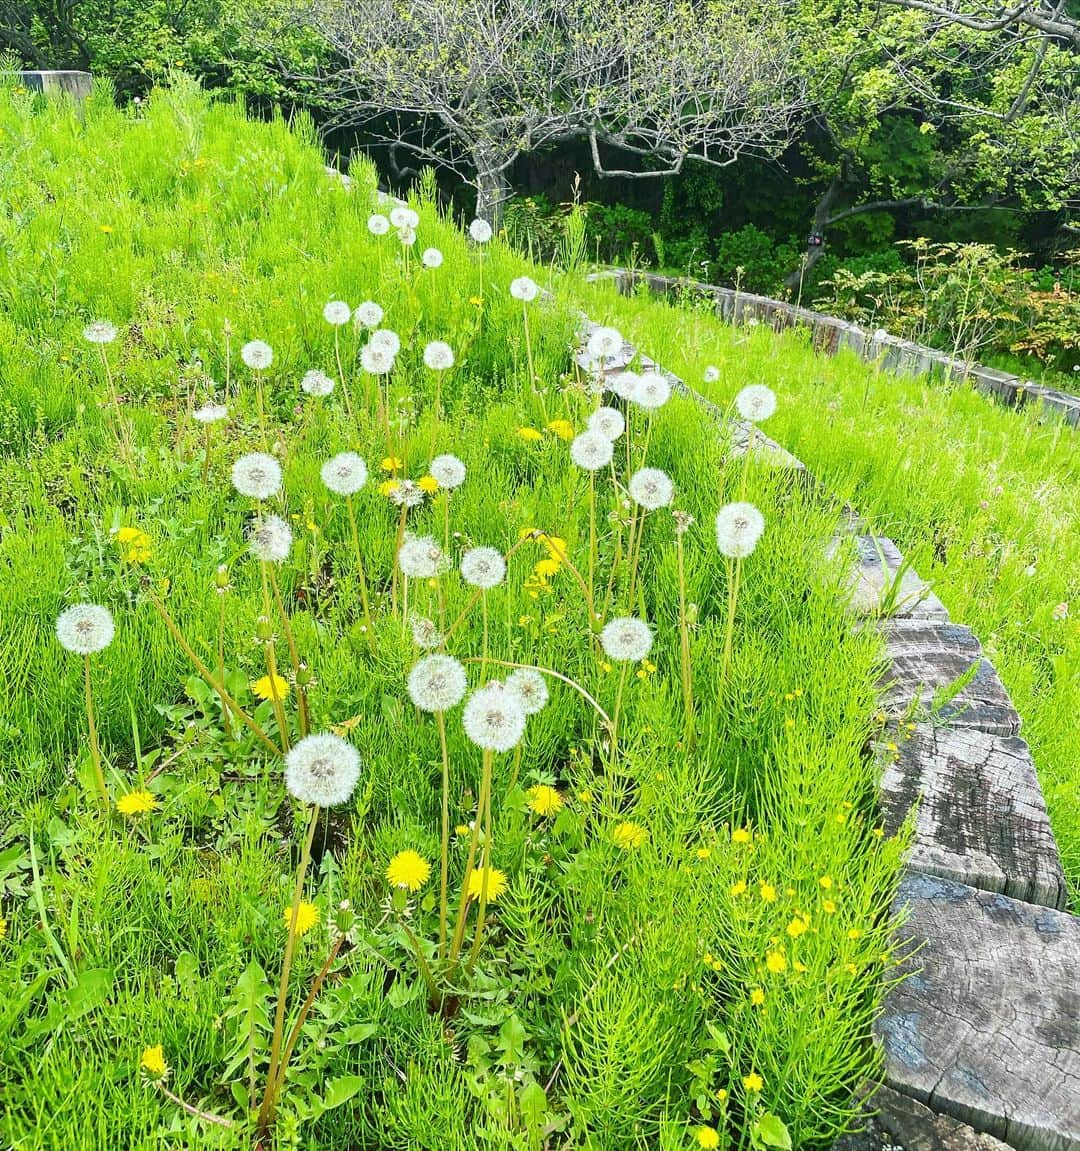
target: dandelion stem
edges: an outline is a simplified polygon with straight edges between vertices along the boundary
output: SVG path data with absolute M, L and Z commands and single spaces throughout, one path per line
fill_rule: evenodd
M 285 609 L 279 585 L 272 565 L 267 564 L 267 570 L 274 599 L 282 624 L 283 631 L 289 651 L 296 685 L 300 732 L 302 738 L 308 734 L 310 723 L 306 690 L 301 680 L 301 664 L 296 643 L 289 619 Z
M 289 750 L 289 742 L 286 716 L 282 699 L 277 684 L 278 676 L 272 631 L 264 641 L 264 650 L 272 705 L 278 725 L 283 754 Z M 268 585 L 268 561 L 262 561 L 260 565 L 261 570 L 264 604 L 264 617 L 269 628 L 271 612 Z
M 370 650 L 374 653 L 375 647 L 375 636 L 372 622 L 368 587 L 360 543 L 356 517 L 351 495 L 346 495 L 346 502 L 358 571 L 365 630 Z
M 685 732 L 688 747 L 693 747 L 695 736 L 692 669 L 686 603 L 686 590 L 683 533 L 678 530 L 676 534 L 677 556 L 677 568 L 679 592 L 679 616 L 681 675 L 683 695 Z
M 572 679 L 555 670 L 530 664 L 519 663 L 490 658 L 489 662 L 496 666 L 514 669 L 534 670 L 546 676 L 550 676 L 564 683 L 579 693 L 596 711 L 606 726 L 610 731 L 613 726 L 612 720 L 593 696 L 584 688 Z M 464 663 L 478 662 L 478 657 L 466 657 Z
M 581 589 L 585 599 L 591 628 L 595 631 L 599 621 L 595 611 L 591 590 L 578 569 L 570 560 L 567 552 L 554 542 L 554 538 L 543 531 L 543 536 L 547 541 L 552 551 L 556 554 L 556 558 L 569 569 Z
M 187 1113 L 207 1122 L 230 1129 L 234 1125 L 232 1120 L 200 1109 L 188 1103 L 158 1080 L 157 1086 L 164 1096 Z
M 202 482 L 205 487 L 207 482 L 210 464 L 211 446 L 211 435 L 209 422 L 204 427 L 204 458 L 202 472 Z
M 742 560 L 740 556 L 734 560 L 734 564 L 728 559 L 728 595 L 727 614 L 723 655 L 719 683 L 720 692 L 724 689 L 730 669 L 733 651 L 733 642 L 734 626 L 738 594 L 741 575 Z
M 397 588 L 398 588 L 399 566 L 397 558 L 401 548 L 404 536 L 407 511 L 407 507 L 403 504 L 401 509 L 394 547 L 392 566 L 391 606 L 393 614 L 396 614 L 398 601 Z
M 335 355 L 342 391 L 345 401 L 346 410 L 350 423 L 355 423 L 354 415 L 351 404 L 350 391 L 343 367 L 340 351 L 339 327 L 335 325 L 334 330 L 334 339 Z
M 466 618 L 483 594 L 483 589 L 477 589 L 466 603 L 461 612 L 444 635 L 444 642 L 449 639 Z M 508 566 L 510 560 L 517 550 L 532 537 L 525 536 L 514 544 L 507 552 L 504 557 L 504 561 Z
M 94 769 L 97 787 L 102 801 L 107 808 L 109 799 L 103 771 L 92 693 L 89 655 L 84 655 L 84 681 L 85 699 L 88 721 L 91 756 Z
M 488 899 L 488 888 L 491 874 L 493 836 L 491 806 L 491 765 L 493 761 L 493 752 L 485 750 L 485 756 L 489 762 L 485 765 L 488 777 L 484 811 L 484 841 L 481 859 L 481 887 L 476 924 L 473 942 L 466 968 L 472 970 L 478 957 L 485 924 Z
M 469 885 L 474 868 L 483 817 L 487 806 L 490 787 L 493 752 L 485 748 L 483 755 L 481 781 L 477 804 L 476 814 L 471 833 L 466 868 L 463 878 L 457 918 L 449 955 L 450 970 L 454 970 L 464 938 L 469 902 Z
M 629 668 L 629 663 L 624 661 L 621 666 L 612 723 L 610 730 L 610 756 L 609 763 L 610 769 L 614 771 L 618 749 L 618 729 L 626 680 Z
M 448 908 L 448 871 L 450 826 L 449 815 L 449 762 L 445 715 L 441 710 L 435 713 L 439 732 L 442 762 L 441 847 L 440 899 L 440 960 L 444 960 L 446 955 Z
M 596 494 L 595 473 L 590 470 L 589 475 L 589 562 L 588 573 L 589 595 L 590 604 L 595 602 L 595 571 L 597 559 L 596 504 Z
M 487 666 L 489 650 L 489 623 L 488 602 L 486 589 L 481 589 L 482 619 L 482 642 L 481 673 L 481 684 L 487 681 Z
M 224 650 L 225 616 L 224 590 L 219 589 L 219 605 L 217 643 L 218 669 L 218 679 L 224 685 L 225 675 Z M 231 740 L 233 736 L 229 710 L 224 695 L 219 691 L 219 697 L 222 709 L 223 724 L 227 740 Z

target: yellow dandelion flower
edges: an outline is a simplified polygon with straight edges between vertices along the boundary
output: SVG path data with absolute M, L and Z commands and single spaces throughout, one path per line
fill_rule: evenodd
M 613 838 L 616 845 L 625 850 L 634 850 L 641 847 L 648 838 L 648 831 L 636 823 L 629 821 L 625 821 L 616 826 L 613 833 Z
M 697 849 L 696 853 L 698 860 L 705 860 L 711 857 L 711 849 L 707 847 L 702 847 Z
M 742 1080 L 743 1087 L 749 1092 L 758 1093 L 762 1091 L 764 1086 L 764 1080 L 756 1073 L 752 1072 L 746 1076 Z
M 732 833 L 732 842 L 738 844 L 747 844 L 752 842 L 752 832 L 746 828 L 737 828 Z
M 794 970 L 798 973 L 802 974 L 808 972 L 808 967 L 804 964 L 798 961 L 794 961 L 792 965 Z
M 98 227 L 100 231 L 105 234 L 109 234 L 113 232 L 112 226 L 103 224 Z
M 550 557 L 541 560 L 536 563 L 533 570 L 541 580 L 546 581 L 558 573 L 562 565 L 559 560 Z
M 759 883 L 759 894 L 763 901 L 770 903 L 775 902 L 777 898 L 776 888 L 772 885 L 766 882 Z
M 771 973 L 778 974 L 785 972 L 788 966 L 788 962 L 786 956 L 783 951 L 773 950 L 766 953 L 766 967 Z
M 251 683 L 251 689 L 258 698 L 265 701 L 273 699 L 275 692 L 279 700 L 285 699 L 290 691 L 290 684 L 284 677 L 275 674 L 272 685 L 270 676 L 266 675 Z
M 827 914 L 833 914 L 836 910 L 836 903 L 830 899 L 826 899 L 822 901 L 822 909 Z
M 476 868 L 470 875 L 468 887 L 468 898 L 480 900 L 486 876 L 488 902 L 495 902 L 505 891 L 508 885 L 505 873 L 499 869 L 489 868 Z
M 469 303 L 477 307 L 482 307 L 483 301 L 481 297 L 477 296 L 470 296 L 469 299 Z
M 301 901 L 298 908 L 295 931 L 298 936 L 302 936 L 318 924 L 320 916 L 319 909 L 313 904 L 305 901 Z M 288 929 L 292 922 L 293 909 L 291 905 L 285 908 L 283 914 L 283 924 Z
M 572 440 L 576 434 L 573 425 L 567 419 L 554 419 L 546 425 L 547 429 L 563 440 Z
M 6 919 L 0 914 L 0 941 L 6 937 L 8 924 Z
M 847 973 L 854 976 L 858 973 L 858 969 L 856 965 L 852 962 L 846 963 L 844 968 Z
M 765 995 L 763 989 L 756 987 L 750 991 L 750 1001 L 753 1006 L 761 1006 L 765 1000 Z
M 746 893 L 747 889 L 747 882 L 739 880 L 729 888 L 730 895 L 734 897 L 738 897 Z
M 148 561 L 152 555 L 152 539 L 140 529 L 131 527 L 124 527 L 119 530 L 116 537 L 121 549 L 122 558 L 129 563 L 142 563 Z
M 725 1102 L 728 1096 L 728 1092 L 726 1088 L 721 1088 L 716 1091 L 716 1099 L 722 1103 Z
M 542 817 L 546 817 L 556 814 L 563 806 L 563 796 L 553 787 L 541 784 L 530 788 L 528 792 L 529 797 L 528 806 L 531 811 Z
M 847 935 L 848 939 L 852 940 L 856 940 L 861 937 L 862 932 L 856 928 L 852 928 L 848 930 Z
M 831 875 L 825 875 L 819 878 L 819 885 L 825 890 L 831 890 L 834 884 Z
M 146 790 L 136 790 L 120 797 L 116 803 L 117 810 L 122 814 L 128 816 L 138 816 L 152 811 L 157 804 L 157 796 Z
M 139 1061 L 140 1068 L 151 1078 L 160 1079 L 168 1073 L 168 1066 L 164 1058 L 162 1044 L 144 1048 Z
M 416 851 L 409 849 L 397 853 L 390 860 L 385 873 L 388 881 L 392 886 L 416 892 L 426 883 L 431 871 L 429 863 Z
M 544 535 L 540 541 L 548 552 L 549 557 L 561 563 L 563 558 L 568 554 L 568 548 L 566 540 L 561 537 L 553 535 Z
M 381 470 L 392 473 L 402 470 L 404 463 L 401 458 L 394 456 L 387 456 L 381 462 Z
M 884 835 L 884 829 L 879 827 L 872 829 L 871 833 L 874 837 L 878 838 L 882 838 Z
M 788 935 L 793 938 L 797 938 L 807 932 L 809 926 L 806 920 L 802 918 L 794 918 L 787 926 L 786 930 Z
M 426 475 L 417 480 L 417 486 L 427 494 L 433 494 L 439 490 L 439 484 L 436 478 L 430 475 Z
M 543 440 L 543 434 L 532 427 L 526 426 L 519 426 L 517 429 L 517 435 L 523 440 L 527 442 L 537 442 Z
M 720 1137 L 716 1129 L 708 1126 L 702 1126 L 697 1129 L 696 1136 L 698 1146 L 706 1151 L 714 1151 L 720 1146 Z
M 388 479 L 381 482 L 378 486 L 377 490 L 379 494 L 388 497 L 398 490 L 401 485 L 400 481 L 393 479 Z
M 584 789 L 578 793 L 578 798 L 580 802 L 586 805 L 590 805 L 594 801 L 594 796 L 592 791 L 588 789 Z

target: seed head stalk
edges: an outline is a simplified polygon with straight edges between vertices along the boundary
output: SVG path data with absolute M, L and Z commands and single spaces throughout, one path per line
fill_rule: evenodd
M 742 557 L 727 560 L 728 577 L 728 591 L 727 614 L 723 655 L 718 688 L 723 692 L 729 674 L 732 659 L 734 627 L 742 565 Z
M 84 667 L 84 684 L 85 702 L 88 722 L 91 757 L 94 769 L 97 788 L 102 802 L 107 808 L 109 800 L 107 788 L 104 776 L 92 693 L 89 655 L 84 655 L 83 659 Z
M 442 763 L 441 832 L 440 903 L 440 943 L 439 952 L 440 960 L 445 960 L 446 954 L 448 923 L 448 874 L 450 825 L 449 812 L 449 764 L 448 745 L 444 712 L 438 710 L 435 714 L 439 732 Z
M 457 918 L 449 955 L 449 963 L 451 972 L 455 969 L 464 939 L 468 909 L 470 880 L 473 874 L 482 823 L 485 813 L 488 809 L 494 753 L 489 749 L 483 749 L 481 782 L 476 811 L 476 815 L 471 832 L 466 867 L 463 878 Z
M 278 677 L 271 616 L 271 609 L 268 585 L 268 562 L 261 561 L 262 586 L 267 635 L 262 636 L 273 710 L 278 724 L 283 755 L 289 750 L 288 725 L 283 703 L 277 684 Z
M 687 613 L 683 531 L 676 531 L 677 569 L 679 592 L 679 615 L 681 678 L 684 710 L 685 737 L 689 749 L 694 746 L 696 736 L 694 711 L 692 666 Z
M 351 494 L 346 496 L 346 504 L 356 559 L 360 588 L 362 609 L 364 617 L 365 632 L 370 650 L 374 653 L 375 649 L 375 635 L 371 615 L 369 593 L 359 536 L 354 505 Z
M 289 652 L 296 686 L 299 724 L 301 739 L 308 734 L 310 723 L 306 688 L 301 671 L 302 666 L 294 636 L 275 573 L 272 565 L 268 564 L 266 566 L 273 595 Z
M 334 325 L 334 343 L 335 357 L 338 370 L 340 383 L 345 402 L 346 412 L 351 424 L 355 423 L 351 402 L 349 385 L 343 368 L 340 347 L 339 325 Z

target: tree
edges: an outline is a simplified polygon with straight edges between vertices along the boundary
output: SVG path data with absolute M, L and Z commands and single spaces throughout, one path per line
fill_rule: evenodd
M 517 157 L 569 139 L 588 139 L 596 171 L 600 174 L 656 178 L 679 171 L 687 161 L 724 166 L 749 153 L 774 155 L 787 144 L 803 101 L 802 85 L 790 66 L 789 23 L 782 18 L 790 0 L 757 0 L 746 5 L 728 0 L 313 0 L 312 18 L 342 64 L 329 77 L 338 126 L 355 128 L 469 178 L 477 190 L 479 214 L 496 221 L 510 192 L 509 170 Z M 604 166 L 607 153 L 633 158 L 635 168 Z

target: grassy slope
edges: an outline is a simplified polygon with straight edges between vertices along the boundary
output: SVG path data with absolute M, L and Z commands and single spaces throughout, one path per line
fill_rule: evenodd
M 707 315 L 641 299 L 617 299 L 608 285 L 584 290 L 592 310 L 618 324 L 665 364 L 723 404 L 748 382 L 765 382 L 779 393 L 780 406 L 767 431 L 804 461 L 833 490 L 849 498 L 880 532 L 893 537 L 944 601 L 954 619 L 970 626 L 981 640 L 1019 710 L 1037 766 L 1074 899 L 1080 898 L 1080 760 L 1075 735 L 1080 703 L 1080 463 L 1075 431 L 1061 424 L 1040 422 L 1031 412 L 1004 410 L 967 386 L 883 376 L 849 352 L 830 359 L 814 353 L 803 333 L 776 335 L 763 327 L 733 330 Z M 709 363 L 721 369 L 720 381 L 705 386 L 701 376 Z M 1067 603 L 1070 617 L 1057 619 L 1055 608 Z

